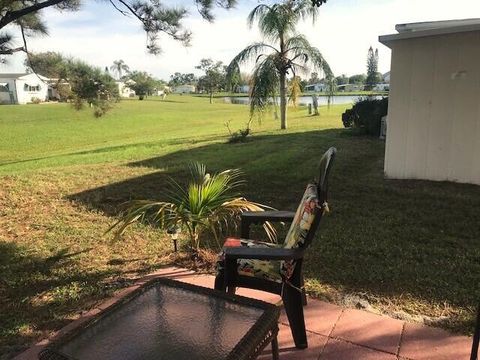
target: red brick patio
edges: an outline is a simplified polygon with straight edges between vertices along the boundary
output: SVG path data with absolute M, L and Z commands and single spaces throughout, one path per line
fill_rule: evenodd
M 443 330 L 413 324 L 360 310 L 348 309 L 310 298 L 305 310 L 306 325 L 308 333 L 309 348 L 304 350 L 296 350 L 293 344 L 287 318 L 283 312 L 281 316 L 279 337 L 280 359 L 297 359 L 308 360 L 312 359 L 351 360 L 355 359 L 366 360 L 451 360 L 469 359 L 471 337 L 453 335 Z M 168 267 L 141 279 L 133 286 L 119 292 L 112 298 L 85 313 L 58 332 L 57 336 L 69 331 L 152 278 L 164 276 L 202 286 L 213 287 L 214 276 L 206 275 L 199 275 L 184 269 Z M 278 296 L 254 290 L 239 289 L 238 294 L 276 303 L 280 300 Z M 43 340 L 13 359 L 16 360 L 33 360 L 41 349 L 48 344 L 48 340 Z M 271 359 L 271 353 L 268 348 L 260 359 Z

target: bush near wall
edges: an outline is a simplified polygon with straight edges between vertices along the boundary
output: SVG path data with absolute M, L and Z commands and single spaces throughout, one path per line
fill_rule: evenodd
M 345 111 L 342 115 L 342 122 L 346 128 L 351 128 L 351 127 L 359 129 L 367 135 L 376 136 L 380 135 L 381 118 L 387 114 L 388 110 L 388 98 L 377 99 L 365 98 L 356 102 L 352 108 Z

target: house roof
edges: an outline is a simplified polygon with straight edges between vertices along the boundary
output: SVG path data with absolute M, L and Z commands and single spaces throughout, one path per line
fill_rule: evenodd
M 0 79 L 18 79 L 26 76 L 33 75 L 42 80 L 42 81 L 46 81 L 49 80 L 49 79 L 41 75 L 40 75 L 33 73 L 0 73 Z
M 0 78 L 18 78 L 27 75 L 27 73 L 0 73 Z
M 401 24 L 397 24 L 395 27 L 398 33 L 394 34 L 379 36 L 379 41 L 388 47 L 391 41 L 432 36 L 458 33 L 476 31 L 480 31 L 480 18 L 473 18 L 471 19 L 449 20 L 442 21 L 424 22 Z

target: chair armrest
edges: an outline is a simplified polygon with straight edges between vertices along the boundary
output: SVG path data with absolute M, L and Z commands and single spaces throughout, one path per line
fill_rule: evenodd
M 243 212 L 241 215 L 241 237 L 248 239 L 250 236 L 250 225 L 253 224 L 264 223 L 268 221 L 271 222 L 292 222 L 295 215 L 295 212 L 285 211 L 255 211 L 253 212 Z
M 245 220 L 251 223 L 266 222 L 266 221 L 275 222 L 291 222 L 295 216 L 295 212 L 287 211 L 249 211 L 241 213 L 241 220 L 243 221 Z
M 224 250 L 226 260 L 235 259 L 246 259 L 269 260 L 289 260 L 300 259 L 304 257 L 304 250 L 300 248 L 291 249 L 279 248 L 259 248 L 237 247 L 225 247 Z

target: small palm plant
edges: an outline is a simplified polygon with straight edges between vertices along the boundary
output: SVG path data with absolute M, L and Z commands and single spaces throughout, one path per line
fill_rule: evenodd
M 263 211 L 266 206 L 249 201 L 238 194 L 237 189 L 246 182 L 241 179 L 243 173 L 238 169 L 230 169 L 212 175 L 207 172 L 205 164 L 193 163 L 189 166 L 191 175 L 190 181 L 185 188 L 172 179 L 170 180 L 171 188 L 166 194 L 168 201 L 135 200 L 127 203 L 127 208 L 121 217 L 107 232 L 114 229 L 117 237 L 121 235 L 128 226 L 138 221 L 148 221 L 157 225 L 161 228 L 171 231 L 185 230 L 188 236 L 192 250 L 197 254 L 200 248 L 200 237 L 206 231 L 210 231 L 219 245 L 219 235 L 231 225 L 243 211 Z M 275 234 L 273 227 L 267 223 L 264 227 L 270 239 L 274 239 Z

